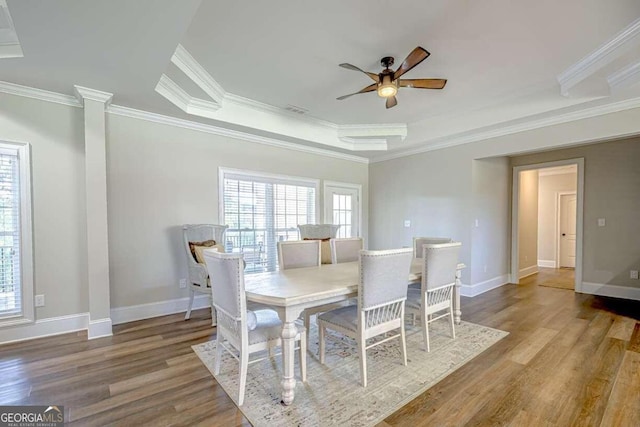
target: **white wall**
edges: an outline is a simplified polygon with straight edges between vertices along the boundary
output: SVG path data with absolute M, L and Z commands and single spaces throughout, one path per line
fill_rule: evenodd
M 88 312 L 86 281 L 86 221 L 84 187 L 83 109 L 0 93 L 0 140 L 31 143 L 32 173 L 32 195 L 35 284 L 35 294 L 44 294 L 46 305 L 36 309 L 36 320 Z
M 557 261 L 557 196 L 559 192 L 575 192 L 577 188 L 577 172 L 548 175 L 540 174 L 539 178 L 538 195 L 538 236 L 537 240 L 538 246 L 537 257 L 539 266 L 545 265 L 549 266 Z
M 112 308 L 118 308 L 177 299 L 188 296 L 187 290 L 178 288 L 179 279 L 187 277 L 181 233 L 181 225 L 187 223 L 219 223 L 218 196 L 218 166 L 359 184 L 363 185 L 363 230 L 368 230 L 368 168 L 366 164 L 269 146 L 112 114 L 107 115 L 109 248 Z M 319 221 L 322 221 L 323 206 L 318 206 Z

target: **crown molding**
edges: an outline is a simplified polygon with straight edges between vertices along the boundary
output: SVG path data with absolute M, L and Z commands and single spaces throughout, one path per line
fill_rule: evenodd
M 107 106 L 110 104 L 114 94 L 97 90 L 76 85 L 74 85 L 74 92 L 76 95 L 76 97 L 81 104 L 83 104 L 85 99 L 87 99 L 103 103 Z
M 568 96 L 570 89 L 608 64 L 640 42 L 640 18 L 638 18 L 608 41 L 598 48 L 568 68 L 556 77 L 560 84 L 562 96 Z
M 216 82 L 213 78 L 191 54 L 179 43 L 170 61 L 176 66 L 196 84 L 210 96 L 215 103 L 222 106 L 226 93 L 222 86 Z
M 107 113 L 153 122 L 227 137 L 285 149 L 308 153 L 360 163 L 369 164 L 368 158 L 333 151 L 324 149 L 306 146 L 273 138 L 265 137 L 248 133 L 219 127 L 211 125 L 177 118 L 116 105 L 112 105 L 107 109 Z
M 163 73 L 156 87 L 155 91 L 164 97 L 186 113 L 204 117 L 215 118 L 215 113 L 221 106 L 214 102 L 193 97 L 186 92 L 177 84 Z
M 506 122 L 490 128 L 483 128 L 464 133 L 452 135 L 427 141 L 429 145 L 406 150 L 396 151 L 370 159 L 370 163 L 375 163 L 413 155 L 455 146 L 499 137 L 570 122 L 640 107 L 640 97 L 626 100 L 565 113 L 557 114 L 552 111 L 546 113 L 549 117 L 535 118 L 520 123 L 510 124 Z
M 630 64 L 623 68 L 613 73 L 607 77 L 607 82 L 612 92 L 628 87 L 640 82 L 640 62 L 636 62 Z
M 386 151 L 388 148 L 388 142 L 386 138 L 359 138 L 343 137 L 339 137 L 339 140 L 349 145 L 352 151 Z
M 3 81 L 0 81 L 0 92 L 13 95 L 31 98 L 60 104 L 75 107 L 82 107 L 82 105 L 75 96 L 67 95 L 36 88 L 16 84 Z

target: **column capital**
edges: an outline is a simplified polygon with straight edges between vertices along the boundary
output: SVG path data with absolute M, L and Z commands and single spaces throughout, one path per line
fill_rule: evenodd
M 87 99 L 104 103 L 106 108 L 110 104 L 113 94 L 97 90 L 76 85 L 74 85 L 74 92 L 80 103 L 84 106 L 84 100 Z

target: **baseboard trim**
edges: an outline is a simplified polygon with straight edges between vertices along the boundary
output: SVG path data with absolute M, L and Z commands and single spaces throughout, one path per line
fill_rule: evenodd
M 462 284 L 460 288 L 460 295 L 467 297 L 474 297 L 481 294 L 509 283 L 508 276 L 509 275 L 505 274 L 488 280 L 471 285 Z
M 88 339 L 94 339 L 113 335 L 112 328 L 112 320 L 109 318 L 102 318 L 104 319 L 90 320 L 88 326 Z
M 625 299 L 636 300 L 640 300 L 640 288 L 636 288 L 607 284 L 603 284 L 587 282 L 582 282 L 581 290 L 577 292 L 588 294 L 611 297 Z
M 18 325 L 0 329 L 0 344 L 22 341 L 69 333 L 88 329 L 89 321 L 89 313 L 80 313 L 78 314 L 68 315 L 42 319 L 36 321 L 32 323 Z
M 538 265 L 535 265 L 525 268 L 519 270 L 519 278 L 521 279 L 537 273 L 538 273 Z
M 556 268 L 556 264 L 555 260 L 539 260 L 537 261 L 538 267 L 549 268 Z
M 183 312 L 187 311 L 189 298 L 183 298 L 157 302 L 144 304 L 121 307 L 111 309 L 111 318 L 113 325 L 167 315 Z M 201 294 L 195 296 L 194 300 L 193 309 L 200 309 L 210 307 L 211 304 L 209 295 Z

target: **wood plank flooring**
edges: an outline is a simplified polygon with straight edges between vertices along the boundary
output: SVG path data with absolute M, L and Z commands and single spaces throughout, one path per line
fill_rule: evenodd
M 537 286 L 554 278 L 554 270 L 546 269 L 539 274 L 524 279 L 522 285 L 507 285 L 474 298 L 463 298 L 463 319 L 508 331 L 510 335 L 384 420 L 379 426 L 455 426 L 466 425 L 489 426 L 501 425 L 524 426 L 640 426 L 640 302 L 619 300 L 576 294 L 570 290 Z M 207 309 L 193 312 L 192 320 L 185 322 L 180 314 L 114 326 L 114 337 L 87 341 L 85 333 L 70 334 L 0 346 L 0 405 L 35 404 L 64 404 L 68 425 L 175 426 L 238 426 L 250 425 L 190 349 L 192 345 L 213 339 L 215 335 Z M 562 272 L 557 279 L 566 281 L 566 272 Z

